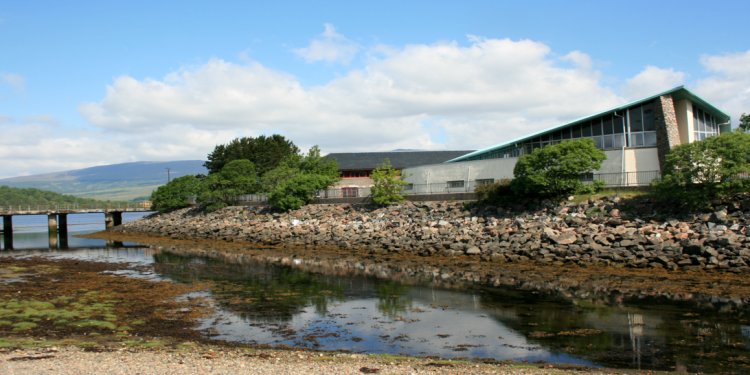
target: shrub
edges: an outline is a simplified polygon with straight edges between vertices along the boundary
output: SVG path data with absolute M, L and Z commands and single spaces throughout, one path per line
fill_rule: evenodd
M 407 183 L 400 178 L 400 172 L 391 166 L 390 160 L 385 159 L 383 163 L 373 170 L 371 177 L 373 181 L 373 186 L 371 190 L 372 201 L 378 205 L 385 206 L 402 202 L 406 199 L 401 192 L 403 188 Z
M 336 183 L 339 179 L 338 167 L 335 160 L 321 157 L 318 146 L 313 146 L 306 156 L 293 155 L 284 160 L 280 165 L 266 173 L 261 180 L 263 181 L 263 191 L 269 193 L 269 202 L 273 208 L 285 210 L 297 209 L 310 202 L 318 191 Z
M 750 134 L 739 132 L 728 132 L 715 137 L 711 137 L 704 140 L 677 146 L 670 151 L 666 158 L 663 173 L 663 178 L 653 184 L 655 197 L 664 204 L 679 209 L 696 209 L 706 207 L 712 200 L 724 198 L 739 192 L 746 192 L 750 190 Z
M 551 145 L 535 150 L 531 153 L 520 157 L 514 169 L 515 178 L 511 184 L 511 188 L 516 196 L 546 198 L 557 198 L 572 194 L 586 193 L 600 185 L 588 186 L 581 181 L 581 176 L 586 173 L 590 173 L 600 168 L 602 163 L 606 158 L 604 152 L 596 148 L 592 139 L 587 138 L 565 141 L 558 144 Z
M 256 172 L 255 165 L 247 159 L 229 161 L 219 172 L 211 174 L 205 179 L 205 186 L 198 198 L 200 204 L 205 208 L 210 211 L 222 208 L 233 203 L 240 196 L 257 192 L 258 188 L 258 178 Z
M 481 203 L 495 205 L 502 205 L 510 202 L 514 200 L 514 195 L 511 189 L 511 179 L 502 179 L 491 184 L 480 185 L 475 188 L 475 192 L 477 195 L 477 201 Z
M 159 187 L 151 194 L 152 208 L 157 211 L 164 213 L 189 206 L 191 200 L 197 197 L 203 191 L 203 176 L 188 175 L 173 179 L 167 184 Z

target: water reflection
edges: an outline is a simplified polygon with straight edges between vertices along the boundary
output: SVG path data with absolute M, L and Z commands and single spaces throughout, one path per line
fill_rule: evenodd
M 326 276 L 260 263 L 231 264 L 209 259 L 150 252 L 145 249 L 79 249 L 62 251 L 17 251 L 3 253 L 18 256 L 31 254 L 133 264 L 133 271 L 121 273 L 130 276 L 158 278 L 205 285 L 205 291 L 185 298 L 198 298 L 215 307 L 217 313 L 200 323 L 199 329 L 217 340 L 360 352 L 543 361 L 644 369 L 708 372 L 747 372 L 750 368 L 750 325 L 744 317 L 719 315 L 676 305 L 660 305 L 609 307 L 580 304 L 549 295 L 496 288 L 470 291 L 443 290 L 426 286 L 406 286 L 396 282 L 363 277 Z
M 218 310 L 217 315 L 203 322 L 201 328 L 219 340 L 360 352 L 393 353 L 450 357 L 471 357 L 593 364 L 588 361 L 561 353 L 553 353 L 525 338 L 483 312 L 480 304 L 474 304 L 478 296 L 428 288 L 406 286 L 395 282 L 359 277 L 348 278 L 310 274 L 303 271 L 257 263 L 229 264 L 214 260 L 190 258 L 158 253 L 155 257 L 155 270 L 159 273 L 182 282 L 210 282 L 211 296 Z

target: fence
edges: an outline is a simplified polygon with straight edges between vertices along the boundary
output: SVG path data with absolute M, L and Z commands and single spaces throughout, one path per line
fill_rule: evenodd
M 638 172 L 606 173 L 589 175 L 587 178 L 583 178 L 584 181 L 603 181 L 606 187 L 627 187 L 648 186 L 655 180 L 661 177 L 660 171 L 640 171 Z
M 473 193 L 478 186 L 489 184 L 495 181 L 491 179 L 481 179 L 483 180 L 465 181 L 460 180 L 426 184 L 407 184 L 402 189 L 402 194 L 406 196 L 431 195 L 447 195 L 456 194 L 460 196 Z M 636 172 L 590 174 L 580 178 L 585 182 L 603 181 L 606 187 L 627 187 L 648 186 L 651 182 L 660 177 L 660 171 L 642 171 Z M 330 188 L 318 191 L 315 196 L 319 201 L 364 198 L 371 197 L 371 187 L 340 187 L 338 188 Z M 260 194 L 250 194 L 237 197 L 236 203 L 247 205 L 264 204 L 268 202 L 268 196 Z
M 143 202 L 98 202 L 90 204 L 49 204 L 27 205 L 16 205 L 0 206 L 0 213 L 13 213 L 36 212 L 65 212 L 88 211 L 126 211 L 131 210 L 136 211 L 149 210 L 151 207 L 151 201 Z

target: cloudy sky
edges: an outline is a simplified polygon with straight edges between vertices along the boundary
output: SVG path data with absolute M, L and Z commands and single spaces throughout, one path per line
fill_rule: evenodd
M 482 148 L 671 88 L 682 84 L 731 115 L 735 123 L 742 112 L 750 113 L 750 34 L 746 23 L 750 2 L 742 1 L 599 1 L 324 1 L 78 1 L 6 0 L 0 2 L 0 178 L 132 161 L 203 159 L 214 146 L 240 136 L 282 134 L 304 149 L 317 143 L 324 152 Z

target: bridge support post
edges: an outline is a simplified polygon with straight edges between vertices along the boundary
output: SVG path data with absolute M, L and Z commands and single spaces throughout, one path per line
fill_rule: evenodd
M 49 231 L 48 236 L 49 249 L 53 250 L 58 248 L 58 236 L 57 232 Z
M 49 249 L 57 249 L 58 245 L 58 234 L 57 219 L 57 215 L 53 213 L 48 214 L 48 229 Z
M 58 230 L 57 225 L 57 215 L 55 214 L 48 214 L 48 231 L 51 235 L 52 233 L 57 234 Z
M 68 248 L 68 238 L 67 217 L 67 213 L 59 213 L 58 216 L 58 226 L 60 245 L 60 249 L 64 249 Z
M 122 224 L 122 212 L 116 211 L 105 212 L 105 225 L 107 229 L 109 229 Z
M 9 250 L 13 248 L 13 236 L 12 219 L 12 215 L 3 215 L 3 233 L 4 249 Z

